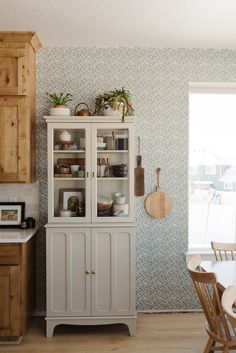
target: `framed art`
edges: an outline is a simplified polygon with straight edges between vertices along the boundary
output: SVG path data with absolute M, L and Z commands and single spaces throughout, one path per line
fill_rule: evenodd
M 71 216 L 84 216 L 85 212 L 85 189 L 79 188 L 65 188 L 61 189 L 60 188 L 59 197 L 59 209 L 62 210 L 67 210 L 71 211 Z
M 11 228 L 16 227 L 20 227 L 23 220 L 24 220 L 25 216 L 25 203 L 23 202 L 0 202 L 0 227 Z

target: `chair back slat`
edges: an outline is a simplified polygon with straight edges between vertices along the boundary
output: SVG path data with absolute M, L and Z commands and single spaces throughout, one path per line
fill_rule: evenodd
M 211 242 L 211 246 L 214 252 L 214 254 L 216 261 L 233 261 L 235 260 L 236 250 L 236 243 L 225 243 Z
M 191 259 L 187 265 L 188 270 L 193 282 L 200 302 L 205 315 L 206 319 L 208 323 L 208 329 L 211 334 L 212 335 L 223 340 L 228 341 L 232 339 L 225 315 L 222 308 L 221 301 L 221 296 L 217 286 L 217 279 L 215 273 L 211 273 L 203 271 L 200 265 L 201 259 L 200 257 L 196 258 Z

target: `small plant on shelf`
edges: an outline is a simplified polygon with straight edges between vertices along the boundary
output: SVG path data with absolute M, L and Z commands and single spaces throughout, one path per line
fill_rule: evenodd
M 67 103 L 71 101 L 72 101 L 72 95 L 68 93 L 63 93 L 47 93 L 50 99 L 53 104 L 53 108 L 50 109 L 50 115 L 70 115 L 70 110 L 67 106 Z
M 132 116 L 134 112 L 131 101 L 131 95 L 129 90 L 127 90 L 123 87 L 122 89 L 116 89 L 112 91 L 106 92 L 103 94 L 96 97 L 95 104 L 95 111 L 97 115 L 101 115 L 110 116 L 108 115 L 117 116 L 122 116 L 122 122 L 124 121 L 124 117 L 127 116 Z

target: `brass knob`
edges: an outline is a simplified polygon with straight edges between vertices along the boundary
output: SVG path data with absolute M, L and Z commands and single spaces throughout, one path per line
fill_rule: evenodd
M 89 176 L 89 172 L 86 172 L 87 179 Z
M 87 274 L 90 274 L 90 272 L 88 271 L 84 272 Z
M 95 271 L 91 271 L 92 274 L 96 274 L 96 272 Z

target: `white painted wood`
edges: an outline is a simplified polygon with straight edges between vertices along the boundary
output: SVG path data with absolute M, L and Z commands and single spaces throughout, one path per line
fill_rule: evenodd
M 45 117 L 48 124 L 48 214 L 49 222 L 46 226 L 47 244 L 47 337 L 52 337 L 55 326 L 61 324 L 96 325 L 100 324 L 123 323 L 129 327 L 130 335 L 135 335 L 136 329 L 135 294 L 135 242 L 133 205 L 134 201 L 134 148 L 134 137 L 133 118 L 124 123 L 113 117 L 93 117 L 87 119 L 76 117 Z M 58 158 L 65 158 L 70 157 L 70 151 L 54 151 L 54 130 L 68 130 L 72 132 L 79 129 L 84 129 L 86 137 L 85 151 L 78 151 L 72 151 L 71 158 L 76 157 L 76 152 L 78 152 L 82 159 L 85 154 L 86 164 L 86 178 L 54 178 L 54 166 Z M 58 217 L 54 210 L 59 194 L 59 188 L 80 188 L 82 184 L 85 188 L 86 198 L 86 214 L 85 218 L 77 217 Z M 106 196 L 122 190 L 126 193 L 126 201 L 130 206 L 129 217 L 97 217 L 97 187 Z M 108 151 L 97 152 L 97 129 L 104 130 L 127 131 L 129 135 L 129 149 L 125 151 Z M 97 180 L 97 158 L 107 157 L 111 156 L 114 163 L 125 161 L 128 165 L 128 176 L 124 178 Z
M 112 228 L 92 229 L 92 272 L 95 272 L 92 276 L 92 315 L 96 316 L 129 315 L 135 315 L 135 284 L 134 261 L 134 228 L 120 228 L 120 229 Z
M 116 317 L 80 317 L 82 318 L 74 317 L 70 317 L 46 318 L 46 336 L 48 337 L 52 337 L 56 326 L 61 324 L 76 325 L 97 325 L 120 324 L 124 324 L 128 326 L 130 336 L 135 336 L 136 334 L 136 323 L 137 315 L 133 315 L 135 316 L 120 317 L 122 316 Z
M 91 312 L 90 300 L 91 284 L 90 275 L 85 273 L 90 271 L 90 229 L 74 228 L 68 230 L 67 228 L 51 228 L 47 230 L 47 312 L 47 316 L 88 316 Z

